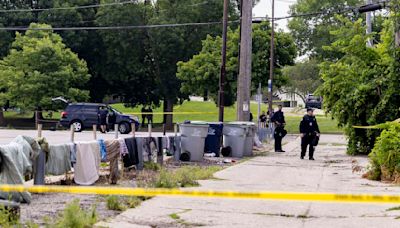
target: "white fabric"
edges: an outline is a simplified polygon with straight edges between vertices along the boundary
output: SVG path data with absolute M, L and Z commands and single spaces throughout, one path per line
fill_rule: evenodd
M 99 178 L 99 171 L 101 159 L 100 154 L 100 150 L 99 145 L 97 141 L 92 141 L 90 142 L 81 142 L 77 143 L 76 163 L 74 167 L 74 180 L 76 184 L 83 185 L 91 185 L 95 183 Z

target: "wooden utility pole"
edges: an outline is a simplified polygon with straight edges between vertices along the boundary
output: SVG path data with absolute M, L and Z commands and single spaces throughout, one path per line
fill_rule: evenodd
M 229 0 L 224 0 L 223 13 L 223 20 L 222 47 L 222 57 L 220 74 L 219 83 L 219 96 L 218 100 L 219 110 L 219 121 L 222 122 L 224 121 L 224 87 L 225 83 L 226 67 L 226 55 L 227 35 L 228 15 L 228 8 Z
M 240 58 L 239 73 L 237 85 L 237 120 L 242 121 L 248 121 L 250 116 L 251 78 L 251 74 L 252 42 L 252 0 L 242 0 L 241 10 L 242 14 L 241 20 L 240 39 Z
M 271 28 L 271 32 L 270 51 L 270 74 L 268 82 L 268 88 L 269 96 L 268 100 L 269 104 L 269 112 L 271 118 L 273 109 L 272 105 L 273 99 L 273 87 L 274 67 L 274 18 L 274 6 L 275 0 L 272 0 L 272 9 Z

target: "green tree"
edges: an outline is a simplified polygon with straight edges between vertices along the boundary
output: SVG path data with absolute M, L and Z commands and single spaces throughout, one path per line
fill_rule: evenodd
M 89 97 L 88 91 L 82 90 L 90 77 L 85 61 L 79 59 L 78 56 L 64 45 L 61 37 L 50 30 L 29 30 L 24 35 L 16 32 L 16 37 L 9 54 L 4 59 L 0 61 L 0 98 L 3 102 L 10 99 L 11 104 L 24 110 L 31 110 L 35 108 L 49 108 L 51 105 L 51 97 L 62 96 L 66 97 L 73 101 L 86 101 Z M 49 25 L 32 23 L 29 28 L 52 28 Z
M 203 42 L 202 50 L 190 60 L 186 62 L 182 61 L 178 63 L 178 78 L 182 80 L 181 92 L 196 95 L 203 95 L 205 90 L 217 102 L 218 86 L 220 71 L 221 52 L 222 40 L 219 36 L 216 37 L 208 36 Z M 269 43 L 271 30 L 268 23 L 253 25 L 252 58 L 252 91 L 255 92 L 259 83 L 267 85 L 269 70 L 269 60 L 270 52 Z M 226 106 L 232 105 L 236 99 L 236 84 L 238 73 L 238 55 L 239 29 L 228 31 L 226 74 Z M 287 83 L 287 78 L 282 76 L 281 71 L 282 66 L 294 64 L 294 59 L 296 55 L 296 48 L 293 40 L 289 34 L 280 31 L 276 33 L 276 69 L 274 82 L 274 86 L 279 88 Z
M 333 52 L 332 50 L 327 50 L 323 49 L 323 46 L 329 45 L 335 40 L 330 34 L 329 32 L 340 28 L 341 22 L 336 19 L 335 14 L 329 12 L 338 12 L 346 7 L 357 6 L 365 2 L 362 0 L 299 0 L 290 7 L 290 14 L 293 15 L 321 12 L 326 12 L 321 14 L 299 17 L 295 17 L 289 21 L 288 26 L 296 42 L 300 55 L 307 54 L 322 60 L 327 59 L 335 59 L 340 57 L 340 53 Z M 351 11 L 347 14 L 354 15 Z
M 338 61 L 326 61 L 321 66 L 321 73 L 323 81 L 322 86 L 318 89 L 320 94 L 324 96 L 324 106 L 327 112 L 332 113 L 333 117 L 336 118 L 341 126 L 345 127 L 345 131 L 349 138 L 348 145 L 348 153 L 352 154 L 361 153 L 369 153 L 373 147 L 375 139 L 379 132 L 375 130 L 354 129 L 352 125 L 374 125 L 399 118 L 400 114 L 399 108 L 400 104 L 400 98 L 398 94 L 398 89 L 400 85 L 398 69 L 399 67 L 398 56 L 398 48 L 393 47 L 394 41 L 394 29 L 393 22 L 388 20 L 384 24 L 384 28 L 380 35 L 382 41 L 377 46 L 372 48 L 366 47 L 365 43 L 372 35 L 365 35 L 365 28 L 362 24 L 362 19 L 352 22 L 348 19 L 338 18 L 342 23 L 342 28 L 331 33 L 337 39 L 326 49 L 329 51 L 333 50 L 343 55 Z
M 303 62 L 296 63 L 294 66 L 286 66 L 282 69 L 282 73 L 284 77 L 288 79 L 289 82 L 282 90 L 287 93 L 293 93 L 297 95 L 306 103 L 306 98 L 307 94 L 315 92 L 317 88 L 321 85 L 322 81 L 319 74 L 319 68 L 317 60 L 313 59 L 310 59 Z
M 222 25 L 211 25 L 207 26 L 188 26 L 182 27 L 153 29 L 149 30 L 150 46 L 152 55 L 154 71 L 155 73 L 159 92 L 164 102 L 164 112 L 173 112 L 173 105 L 180 99 L 187 98 L 186 94 L 180 91 L 181 82 L 177 76 L 177 63 L 180 61 L 187 61 L 196 53 L 201 50 L 201 42 L 208 34 L 213 35 L 221 34 Z M 212 22 L 221 21 L 223 8 L 223 1 L 208 1 L 205 5 L 203 0 L 181 0 L 177 1 L 169 0 L 158 0 L 155 5 L 155 12 L 150 21 L 151 24 L 167 24 L 197 22 Z M 231 2 L 229 9 L 230 11 L 230 20 L 234 20 L 238 18 L 235 2 Z M 164 121 L 170 129 L 172 126 L 172 115 L 164 115 Z

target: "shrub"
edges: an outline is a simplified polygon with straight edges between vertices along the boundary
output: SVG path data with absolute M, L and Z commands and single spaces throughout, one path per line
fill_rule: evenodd
M 376 142 L 372 151 L 369 156 L 370 160 L 370 170 L 368 171 L 367 178 L 375 180 L 400 181 L 400 123 L 392 123 L 387 129 L 383 130 L 381 134 L 378 138 Z

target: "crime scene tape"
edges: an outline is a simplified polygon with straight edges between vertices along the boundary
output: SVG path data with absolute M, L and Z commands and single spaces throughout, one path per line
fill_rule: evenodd
M 156 115 L 165 115 L 163 114 L 172 115 L 191 115 L 208 114 L 219 114 L 216 112 L 131 112 L 127 113 L 123 113 L 125 114 L 140 115 L 151 115 L 149 114 Z
M 400 118 L 398 119 L 397 119 L 393 121 L 388 122 L 375 125 L 367 126 L 353 126 L 353 128 L 362 129 L 385 129 L 389 127 L 392 123 L 400 123 Z
M 83 194 L 114 195 L 145 196 L 175 196 L 194 197 L 217 198 L 255 199 L 268 200 L 299 201 L 339 202 L 366 203 L 400 203 L 400 195 L 384 195 L 362 194 L 347 194 L 325 193 L 318 193 L 278 192 L 267 192 L 263 191 L 259 192 L 220 191 L 200 190 L 163 189 L 161 188 L 138 188 L 116 187 L 104 187 L 82 186 L 35 186 L 13 185 L 0 185 L 0 191 L 5 192 L 20 192 L 43 193 L 60 193 Z

